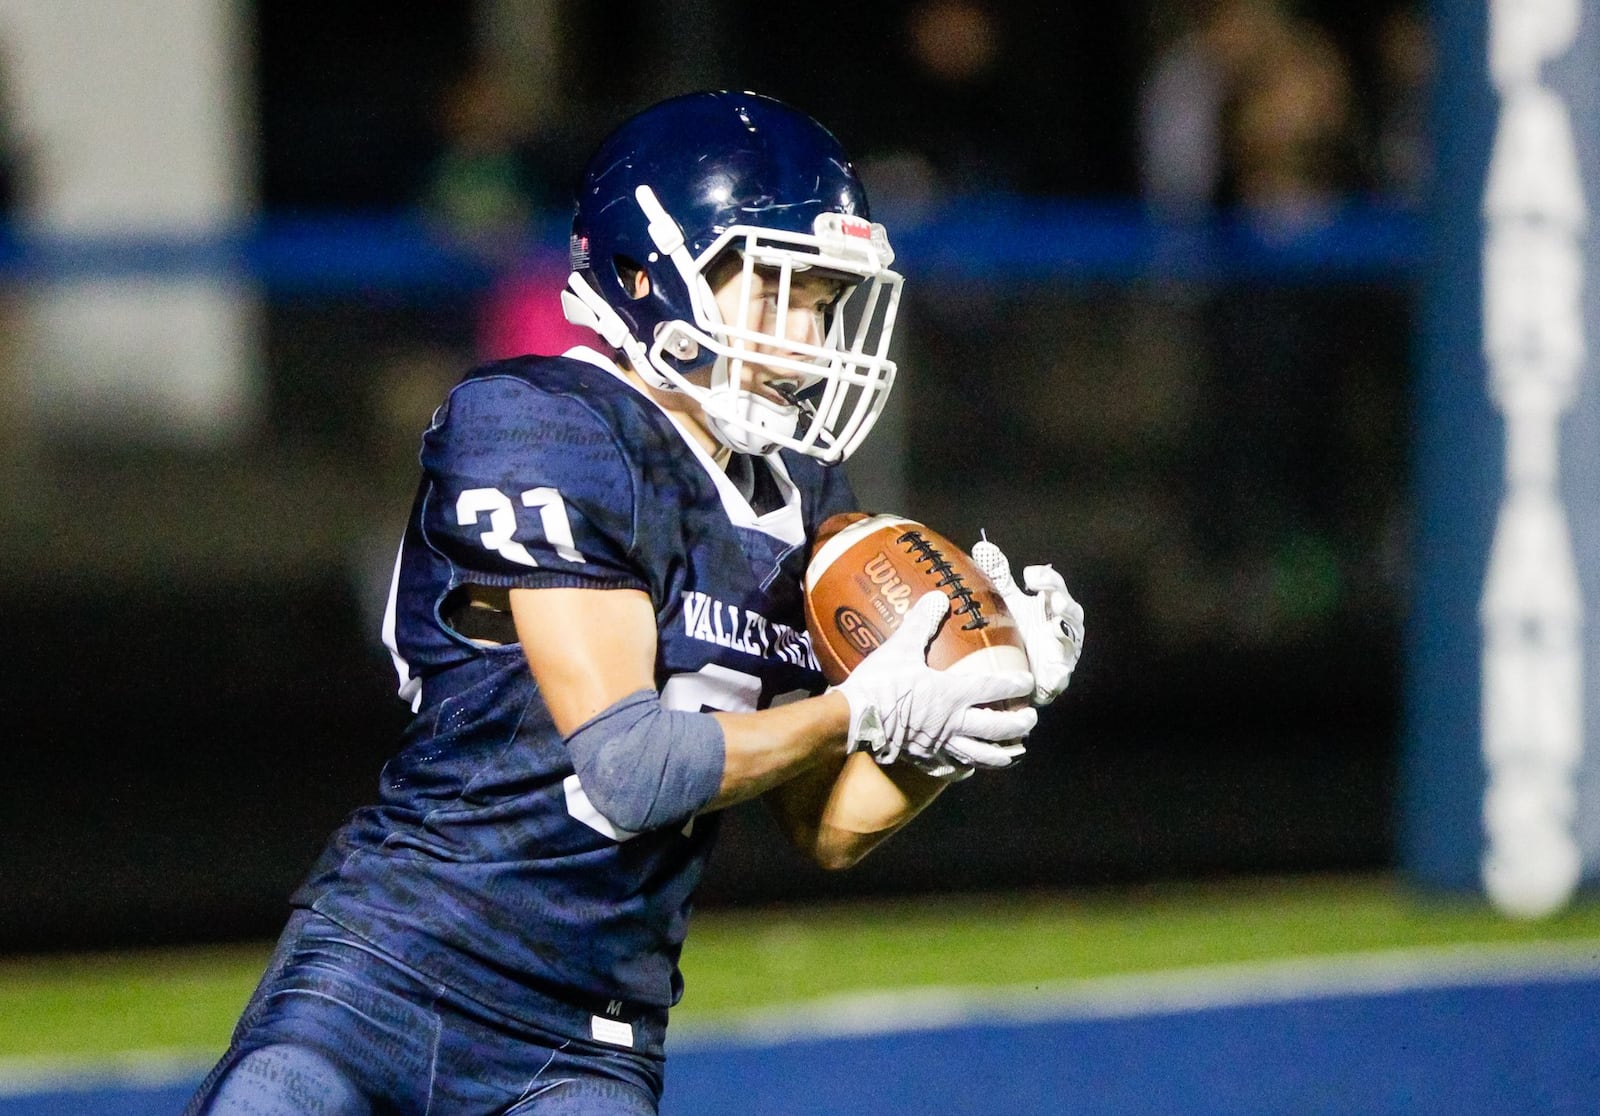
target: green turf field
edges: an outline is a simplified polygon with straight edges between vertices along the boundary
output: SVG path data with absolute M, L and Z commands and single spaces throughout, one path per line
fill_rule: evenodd
M 1418 946 L 1600 939 L 1600 901 L 1589 901 L 1537 924 L 1505 920 L 1473 900 L 1418 899 L 1381 876 L 1246 880 L 1127 889 L 792 907 L 752 912 L 713 911 L 697 914 L 683 962 L 688 992 L 674 1019 L 707 1023 L 729 1012 L 838 993 L 926 985 L 1019 985 L 1219 963 Z M 0 958 L 0 1057 L 77 1056 L 155 1048 L 202 1053 L 219 1051 L 270 950 L 263 944 L 103 955 Z

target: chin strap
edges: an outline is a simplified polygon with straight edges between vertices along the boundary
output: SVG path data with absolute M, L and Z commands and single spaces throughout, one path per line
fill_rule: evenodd
M 708 424 L 717 438 L 738 452 L 765 455 L 780 446 L 773 436 L 793 438 L 800 412 L 797 407 L 780 407 L 759 396 L 724 385 L 709 392 L 701 402 Z

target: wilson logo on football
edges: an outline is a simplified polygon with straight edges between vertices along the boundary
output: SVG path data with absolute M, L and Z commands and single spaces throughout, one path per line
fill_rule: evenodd
M 864 571 L 897 615 L 903 615 L 910 607 L 912 591 L 910 586 L 897 575 L 893 562 L 887 555 L 881 552 L 864 564 Z
M 844 605 L 834 612 L 834 622 L 837 629 L 850 643 L 864 654 L 873 650 L 882 644 L 884 636 L 856 609 Z

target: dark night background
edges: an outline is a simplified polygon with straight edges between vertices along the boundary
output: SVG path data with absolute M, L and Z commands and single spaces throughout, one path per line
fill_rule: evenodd
M 960 275 L 937 269 L 909 275 L 899 407 L 905 436 L 893 471 L 855 478 L 959 542 L 988 528 L 1017 562 L 1054 561 L 1088 612 L 1088 650 L 1067 697 L 1043 715 L 1026 763 L 1013 774 L 970 780 L 852 873 L 824 875 L 784 848 L 758 805 L 732 812 L 701 899 L 708 906 L 819 896 L 1098 885 L 1203 875 L 1390 868 L 1401 663 L 1411 288 L 1407 273 L 1292 283 L 1237 277 L 1183 286 L 1143 277 Z M 410 495 L 415 440 L 442 385 L 472 361 L 475 285 L 267 294 L 268 419 L 255 444 L 221 456 L 66 442 L 46 450 L 52 483 L 117 528 L 85 539 L 73 514 L 46 508 L 38 544 L 8 543 L 13 575 L 0 588 L 10 651 L 0 694 L 9 731 L 0 800 L 0 950 L 30 950 L 266 937 L 278 930 L 288 894 L 342 815 L 368 797 L 406 716 L 373 617 L 372 570 L 388 559 Z M 868 171 L 908 143 L 951 157 L 957 196 L 1137 208 L 1136 97 L 1151 55 L 1192 13 L 1183 5 L 996 4 L 1003 65 L 958 91 L 926 82 L 899 49 L 909 2 L 800 10 L 702 1 L 679 8 L 639 2 L 571 4 L 553 86 L 562 94 L 522 149 L 546 239 L 560 244 L 564 189 L 592 143 L 621 116 L 665 94 L 700 86 L 749 86 L 787 98 L 831 124 Z M 254 16 L 261 210 L 270 216 L 395 215 L 414 210 L 446 141 L 438 104 L 480 43 L 470 3 L 261 3 Z M 1303 5 L 1349 60 L 1358 134 L 1372 114 L 1373 29 L 1392 4 Z M 1356 201 L 1376 190 L 1364 170 L 1339 185 Z

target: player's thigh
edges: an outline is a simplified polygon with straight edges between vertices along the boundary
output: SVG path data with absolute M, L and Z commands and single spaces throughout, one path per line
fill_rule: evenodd
M 439 1027 L 438 1017 L 427 1009 L 345 975 L 319 974 L 316 988 L 288 987 L 269 992 L 260 1015 L 227 1055 L 208 1091 L 210 1100 L 190 1109 L 208 1116 L 292 1116 L 299 1113 L 327 1113 L 331 1116 L 366 1116 L 369 1112 L 397 1116 L 425 1116 L 434 1090 L 433 1062 Z
M 658 1107 L 654 1095 L 647 1090 L 624 1081 L 599 1077 L 571 1077 L 547 1083 L 506 1111 L 505 1116 L 658 1116 Z
M 299 1116 L 313 1112 L 328 1116 L 371 1116 L 373 1109 L 354 1081 L 337 1065 L 319 1050 L 280 1043 L 248 1051 L 232 1061 L 193 1111 L 208 1116 Z
M 218 1107 L 226 1096 L 240 1113 L 257 1111 L 245 1105 L 287 1104 L 286 1112 L 320 1111 L 316 1107 L 292 1107 L 311 1090 L 327 1095 L 333 1113 L 426 1113 L 434 1085 L 434 1070 L 441 1024 L 429 990 L 367 951 L 341 939 L 338 928 L 311 924 L 281 965 L 258 988 L 229 1050 L 188 1111 L 208 1114 L 236 1110 Z

